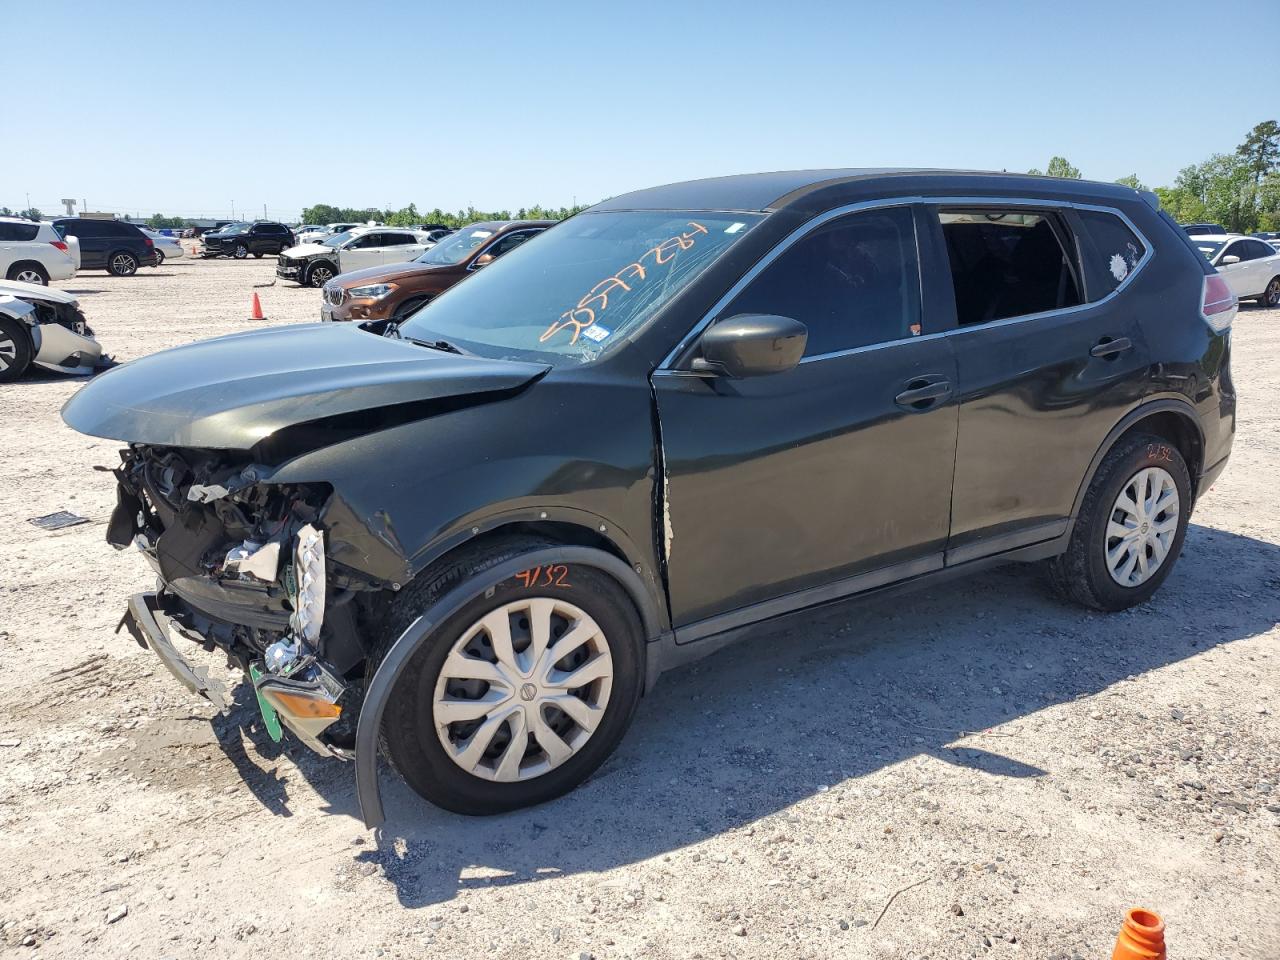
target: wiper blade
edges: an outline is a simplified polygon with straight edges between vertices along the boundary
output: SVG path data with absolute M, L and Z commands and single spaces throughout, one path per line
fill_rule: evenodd
M 449 353 L 460 355 L 467 355 L 462 349 L 451 343 L 442 339 L 427 341 L 410 337 L 404 338 L 417 345 Z

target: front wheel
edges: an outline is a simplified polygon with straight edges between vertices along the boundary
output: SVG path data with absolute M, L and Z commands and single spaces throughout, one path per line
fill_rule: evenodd
M 242 243 L 239 243 L 235 245 L 233 252 L 234 259 L 245 259 L 248 255 L 249 251 L 246 245 Z
M 11 382 L 22 376 L 30 364 L 32 357 L 31 342 L 18 322 L 5 317 L 0 317 L 0 383 Z
M 113 275 L 121 277 L 135 275 L 138 269 L 139 261 L 132 253 L 121 251 L 111 255 L 108 260 L 108 271 Z
M 307 273 L 306 285 L 315 288 L 322 287 L 336 274 L 331 264 L 323 261 L 312 266 Z
M 1136 434 L 1123 439 L 1105 456 L 1084 498 L 1067 550 L 1048 564 L 1052 585 L 1067 599 L 1098 610 L 1119 611 L 1143 602 L 1151 597 L 1171 571 L 1181 551 L 1192 505 L 1190 472 L 1180 451 L 1165 439 L 1151 434 Z
M 413 790 L 432 803 L 455 812 L 474 815 L 496 814 L 544 802 L 572 790 L 600 766 L 624 735 L 639 701 L 643 677 L 642 627 L 630 599 L 611 577 L 587 565 L 533 567 L 489 590 L 481 590 L 460 612 L 439 626 L 407 664 L 391 694 L 383 719 L 383 744 L 388 757 Z M 429 608 L 436 596 L 478 570 L 520 554 L 520 549 L 507 549 L 454 566 L 399 596 L 390 629 L 396 634 Z

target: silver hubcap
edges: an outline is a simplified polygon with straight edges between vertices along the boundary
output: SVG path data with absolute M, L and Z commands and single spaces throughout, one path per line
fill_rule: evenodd
M 1134 587 L 1143 583 L 1158 571 L 1168 555 L 1178 527 L 1180 502 L 1177 488 L 1172 476 L 1162 467 L 1148 467 L 1136 473 L 1122 489 L 1113 506 L 1107 528 L 1106 545 L 1106 564 L 1112 579 L 1123 587 Z
M 332 278 L 333 274 L 328 268 L 318 268 L 313 272 L 314 284 L 317 286 L 322 286 Z
M 612 689 L 613 667 L 608 641 L 595 621 L 580 608 L 557 598 L 536 597 L 510 602 L 485 615 L 462 634 L 447 656 L 435 686 L 432 713 L 437 735 L 448 756 L 467 773 L 490 781 L 513 782 L 537 778 L 562 764 L 582 749 L 603 719 Z
M 1273 281 L 1269 286 L 1267 292 L 1267 302 L 1269 306 L 1280 306 L 1280 281 Z
M 10 338 L 0 334 L 0 371 L 7 370 L 16 359 L 16 343 Z
M 244 258 L 247 256 L 248 252 L 247 248 L 240 246 L 236 246 L 234 253 L 236 258 Z
M 17 273 L 16 280 L 21 282 L 43 284 L 43 277 L 35 271 L 31 270 L 24 270 Z
M 132 258 L 126 255 L 118 255 L 113 261 L 116 271 L 122 273 L 129 273 L 133 268 L 133 263 Z

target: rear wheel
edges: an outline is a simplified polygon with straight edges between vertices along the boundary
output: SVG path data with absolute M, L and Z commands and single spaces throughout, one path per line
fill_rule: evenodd
M 1270 308 L 1280 307 L 1280 275 L 1271 279 L 1260 299 L 1261 304 L 1265 307 Z
M 25 331 L 18 322 L 6 317 L 0 317 L 0 383 L 14 381 L 23 375 L 30 364 L 32 357 L 31 343 Z
M 619 743 L 634 714 L 642 688 L 642 627 L 628 596 L 609 576 L 589 566 L 569 565 L 533 569 L 478 594 L 454 616 L 440 625 L 407 664 L 388 701 L 382 732 L 385 752 L 412 789 L 434 804 L 464 814 L 493 814 L 544 802 L 570 791 L 595 771 Z M 486 549 L 446 568 L 401 595 L 388 625 L 389 641 L 429 608 L 435 599 L 477 572 L 542 544 L 526 543 Z
M 1150 434 L 1136 434 L 1121 440 L 1105 457 L 1086 493 L 1067 551 L 1049 562 L 1050 578 L 1058 592 L 1071 601 L 1106 612 L 1122 610 L 1149 599 L 1171 571 L 1181 550 L 1192 504 L 1190 472 L 1179 450 L 1163 438 Z
M 49 277 L 42 265 L 32 262 L 17 263 L 10 269 L 7 276 L 9 280 L 42 285 L 47 285 Z
M 259 259 L 262 258 L 263 254 L 262 252 L 255 252 L 253 255 L 254 257 Z
M 155 251 L 155 255 L 156 261 L 154 266 L 158 267 L 162 266 L 165 260 L 165 254 L 158 247 Z
M 118 251 L 108 256 L 108 271 L 115 276 L 131 276 L 136 274 L 139 264 L 138 260 L 133 254 L 126 251 Z

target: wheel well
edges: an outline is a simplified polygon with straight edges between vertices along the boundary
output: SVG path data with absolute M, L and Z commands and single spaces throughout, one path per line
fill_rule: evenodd
M 559 521 L 531 521 L 508 523 L 483 532 L 450 549 L 432 561 L 432 566 L 446 560 L 462 549 L 470 550 L 479 545 L 507 540 L 515 536 L 531 536 L 560 545 L 589 547 L 599 549 L 617 558 L 631 567 L 635 562 L 611 539 L 595 530 L 576 524 Z
M 1116 441 L 1138 432 L 1155 434 L 1168 441 L 1179 450 L 1187 464 L 1193 483 L 1198 484 L 1203 462 L 1203 442 L 1195 425 L 1188 417 L 1168 410 L 1154 413 L 1135 422 Z
M 36 269 L 43 275 L 48 276 L 48 272 L 40 262 L 36 260 L 23 260 L 14 262 L 11 266 L 7 276 L 11 277 L 24 268 L 31 267 Z

